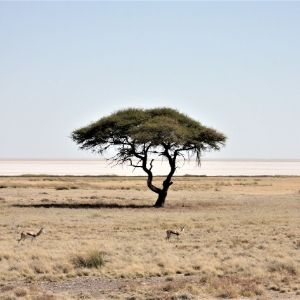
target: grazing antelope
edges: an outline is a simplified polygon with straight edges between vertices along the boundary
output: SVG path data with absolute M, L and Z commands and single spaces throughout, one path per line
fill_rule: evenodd
M 42 228 L 37 232 L 36 233 L 31 231 L 26 232 L 22 232 L 20 238 L 19 240 L 18 238 L 18 242 L 19 242 L 28 238 L 31 238 L 32 241 L 37 238 L 37 237 L 43 233 L 44 229 Z
M 179 235 L 184 231 L 185 227 L 181 227 L 180 231 L 176 230 L 167 230 L 166 233 L 166 240 L 169 240 L 170 239 L 172 235 L 177 236 L 178 239 L 179 237 Z

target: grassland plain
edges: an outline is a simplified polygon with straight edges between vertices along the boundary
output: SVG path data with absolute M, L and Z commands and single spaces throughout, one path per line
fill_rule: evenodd
M 229 298 L 278 299 L 300 299 L 300 177 L 176 177 L 168 197 L 165 208 L 157 209 L 151 207 L 155 201 L 155 194 L 147 190 L 144 177 L 69 177 L 23 176 L 19 177 L 0 177 L 0 299 L 81 299 L 85 298 L 110 299 L 202 299 Z M 39 230 L 42 226 L 47 231 L 33 241 L 27 240 L 17 243 L 22 230 Z M 185 231 L 177 238 L 165 241 L 165 230 L 177 229 L 185 225 Z

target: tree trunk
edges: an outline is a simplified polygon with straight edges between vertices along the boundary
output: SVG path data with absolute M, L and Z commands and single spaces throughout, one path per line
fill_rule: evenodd
M 159 208 L 164 206 L 165 200 L 167 196 L 167 191 L 162 190 L 158 195 L 159 195 L 157 200 L 154 206 L 154 207 Z
M 141 166 L 148 176 L 147 181 L 147 185 L 151 191 L 152 191 L 158 194 L 158 198 L 155 204 L 154 203 L 154 207 L 158 208 L 163 207 L 166 199 L 168 190 L 169 188 L 173 183 L 171 179 L 175 172 L 176 168 L 175 162 L 176 160 L 176 154 L 175 154 L 173 159 L 168 152 L 167 148 L 164 153 L 166 157 L 167 157 L 171 168 L 170 172 L 167 177 L 164 181 L 163 184 L 163 188 L 161 189 L 152 184 L 153 176 L 153 175 L 151 171 L 153 166 L 152 164 L 154 160 L 153 158 L 150 163 L 150 168 L 147 167 L 147 154 L 143 157 L 137 157 L 143 162 L 142 166 Z

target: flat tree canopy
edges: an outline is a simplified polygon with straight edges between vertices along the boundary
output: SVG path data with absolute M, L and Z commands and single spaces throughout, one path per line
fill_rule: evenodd
M 154 192 L 158 194 L 158 198 L 155 204 L 156 208 L 164 205 L 168 190 L 172 182 L 171 180 L 177 168 L 176 161 L 178 157 L 189 159 L 194 156 L 200 165 L 201 154 L 205 151 L 218 150 L 225 144 L 226 138 L 223 134 L 211 128 L 204 126 L 199 122 L 180 112 L 174 109 L 168 108 L 140 109 L 134 108 L 130 108 L 118 111 L 108 116 L 104 117 L 89 125 L 76 130 L 72 134 L 72 139 L 79 144 L 81 149 L 90 149 L 101 154 L 112 146 L 117 152 L 115 156 L 111 158 L 116 164 L 128 164 L 135 168 L 142 168 L 148 176 L 147 183 L 148 187 Z M 159 157 L 164 157 L 169 163 L 170 167 L 170 171 L 163 183 L 162 187 L 157 187 L 152 183 L 153 177 L 152 171 L 153 165 L 153 161 Z

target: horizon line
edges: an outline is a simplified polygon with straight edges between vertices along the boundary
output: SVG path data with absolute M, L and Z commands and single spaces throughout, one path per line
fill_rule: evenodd
M 107 161 L 110 159 L 106 158 L 1 158 L 0 156 L 0 161 Z M 201 161 L 300 161 L 300 158 L 201 158 Z M 191 159 L 189 160 L 187 159 L 186 161 L 192 161 L 195 159 Z M 180 160 L 178 161 L 182 160 L 184 159 L 178 159 Z

